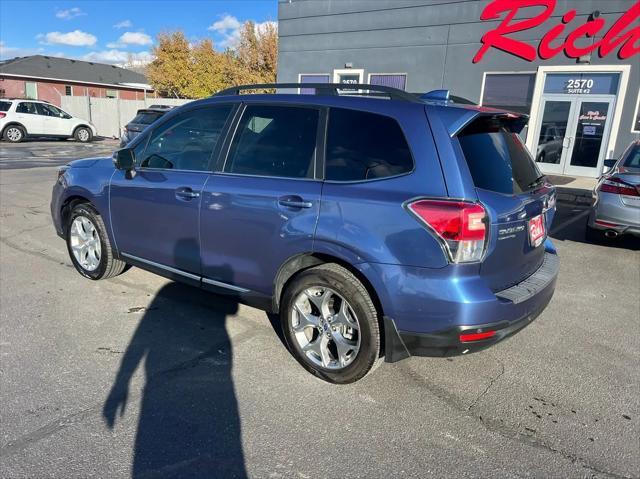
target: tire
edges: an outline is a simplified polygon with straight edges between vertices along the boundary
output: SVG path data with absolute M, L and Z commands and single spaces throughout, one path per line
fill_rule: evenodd
M 24 140 L 26 136 L 26 133 L 23 127 L 16 125 L 10 125 L 6 127 L 3 133 L 3 139 L 10 142 L 14 143 L 18 143 Z
M 75 140 L 79 142 L 86 143 L 92 141 L 92 137 L 93 137 L 92 133 L 90 129 L 86 127 L 79 127 L 74 131 L 74 135 Z
M 292 354 L 305 369 L 319 378 L 331 383 L 340 384 L 352 383 L 362 378 L 374 368 L 380 359 L 381 337 L 378 314 L 369 294 L 363 285 L 350 271 L 336 264 L 329 263 L 305 270 L 296 275 L 285 288 L 281 302 L 280 317 L 285 340 Z M 321 315 L 317 303 L 324 307 L 327 299 L 325 314 Z
M 110 278 L 121 274 L 127 266 L 125 262 L 115 258 L 114 253 L 107 234 L 105 225 L 99 213 L 89 203 L 82 203 L 75 206 L 70 214 L 65 233 L 68 252 L 73 265 L 81 275 L 92 280 L 98 280 Z M 81 234 L 92 239 L 93 243 L 80 251 L 78 240 L 82 241 Z M 74 248 L 78 253 L 79 259 L 74 252 Z M 82 232 L 77 228 L 82 225 Z

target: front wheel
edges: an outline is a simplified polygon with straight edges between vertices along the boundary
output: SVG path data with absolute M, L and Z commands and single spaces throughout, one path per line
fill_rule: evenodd
M 106 228 L 100 215 L 93 207 L 86 203 L 75 205 L 70 215 L 67 226 L 66 237 L 68 252 L 74 266 L 81 275 L 93 280 L 106 279 L 117 275 L 123 272 L 126 266 L 124 262 L 115 258 L 113 250 L 106 232 Z
M 75 130 L 74 134 L 74 138 L 78 141 L 83 143 L 90 142 L 92 139 L 92 133 L 90 129 L 85 127 L 80 127 Z
M 299 363 L 307 370 L 325 381 L 341 384 L 352 383 L 364 377 L 380 359 L 380 330 L 377 311 L 365 287 L 350 271 L 336 264 L 325 264 L 300 272 L 287 287 L 284 293 L 280 313 L 284 335 L 290 350 Z

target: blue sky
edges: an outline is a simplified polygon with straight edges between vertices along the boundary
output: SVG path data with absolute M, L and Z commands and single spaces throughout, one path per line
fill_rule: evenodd
M 147 60 L 157 33 L 181 29 L 190 40 L 211 38 L 219 49 L 232 46 L 240 24 L 248 19 L 258 23 L 277 20 L 277 0 L 221 0 L 179 1 L 160 0 L 150 1 L 120 0 L 100 1 L 0 0 L 0 58 L 4 59 L 27 55 L 38 54 L 67 57 L 99 62 L 122 64 L 132 55 L 134 59 Z

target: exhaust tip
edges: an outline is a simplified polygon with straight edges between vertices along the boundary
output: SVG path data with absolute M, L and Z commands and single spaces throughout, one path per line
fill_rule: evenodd
M 617 231 L 613 230 L 608 230 L 605 232 L 605 236 L 608 238 L 615 238 L 619 236 L 619 234 Z

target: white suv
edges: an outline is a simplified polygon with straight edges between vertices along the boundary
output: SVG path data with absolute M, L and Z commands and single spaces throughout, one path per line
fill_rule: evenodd
M 68 138 L 72 137 L 81 142 L 90 142 L 96 134 L 96 129 L 94 125 L 87 121 L 70 115 L 57 107 L 43 101 L 20 99 L 0 99 L 0 129 L 1 135 L 4 140 L 17 143 L 28 137 L 49 137 Z

